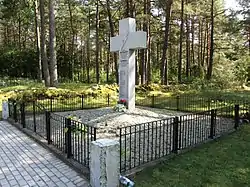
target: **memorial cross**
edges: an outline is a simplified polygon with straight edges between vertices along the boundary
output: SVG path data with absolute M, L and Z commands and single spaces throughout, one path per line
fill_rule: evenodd
M 127 18 L 119 21 L 119 36 L 111 37 L 110 40 L 110 52 L 119 52 L 119 62 L 120 60 L 119 67 L 119 100 L 124 99 L 127 103 L 127 110 L 131 110 L 135 109 L 135 68 L 136 70 L 135 63 L 135 49 L 142 49 L 146 48 L 147 42 L 147 33 L 143 31 L 136 31 L 136 24 L 135 19 L 131 18 Z

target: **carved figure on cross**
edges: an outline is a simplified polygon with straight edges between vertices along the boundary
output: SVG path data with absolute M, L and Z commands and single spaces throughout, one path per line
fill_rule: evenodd
M 146 32 L 142 31 L 136 31 L 136 23 L 135 19 L 131 18 L 127 18 L 119 21 L 119 36 L 111 37 L 110 42 L 110 52 L 119 52 L 119 62 L 120 60 L 119 67 L 119 100 L 125 99 L 127 103 L 127 109 L 132 111 L 135 107 L 135 68 L 136 70 L 135 63 L 135 49 L 142 49 L 146 48 L 147 42 L 147 36 Z

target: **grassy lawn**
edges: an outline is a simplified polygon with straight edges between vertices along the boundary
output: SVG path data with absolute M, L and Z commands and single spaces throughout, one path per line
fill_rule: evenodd
M 186 186 L 199 187 L 203 186 L 208 187 L 237 187 L 250 186 L 250 127 L 248 124 L 235 133 L 225 137 L 215 142 L 211 142 L 184 154 L 178 156 L 171 160 L 162 163 L 152 168 L 149 168 L 134 176 L 134 180 L 137 187 L 165 187 L 171 186 L 182 187 Z

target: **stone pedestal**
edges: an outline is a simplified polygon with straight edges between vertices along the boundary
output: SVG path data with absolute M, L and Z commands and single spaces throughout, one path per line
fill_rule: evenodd
M 91 146 L 90 159 L 90 182 L 92 187 L 118 187 L 119 185 L 119 174 L 120 176 L 119 167 L 119 142 L 114 140 L 106 139 L 102 139 L 92 142 Z
M 120 54 L 120 66 L 119 87 L 119 100 L 124 99 L 126 100 L 127 104 L 127 109 L 131 111 L 135 109 L 135 62 L 134 64 L 135 58 L 135 52 L 132 50 L 128 50 L 130 51 L 121 51 Z
M 5 120 L 7 120 L 9 116 L 9 109 L 8 102 L 7 101 L 3 101 L 2 106 L 2 118 Z

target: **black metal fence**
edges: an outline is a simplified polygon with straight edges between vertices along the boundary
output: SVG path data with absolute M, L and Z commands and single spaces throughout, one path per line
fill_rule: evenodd
M 203 143 L 211 139 L 213 139 L 238 128 L 239 124 L 239 105 L 235 105 L 234 107 L 230 106 L 218 109 L 220 110 L 214 109 L 208 111 L 185 115 L 168 119 L 156 121 L 120 128 L 120 171 L 124 173 L 132 169 L 143 165 L 149 162 L 157 160 L 162 157 L 172 154 L 176 154 L 181 150 L 187 149 Z
M 186 95 L 166 97 L 167 96 L 148 96 L 136 95 L 136 105 L 141 106 L 151 107 L 172 110 L 180 111 L 185 112 L 199 112 L 208 111 L 213 109 L 217 109 L 236 105 L 234 104 L 239 104 L 242 111 L 249 110 L 250 103 L 246 100 L 236 100 L 216 98 L 211 98 L 196 96 L 186 96 Z M 47 110 L 51 112 L 55 112 L 74 111 L 78 110 L 91 109 L 115 106 L 113 105 L 117 104 L 118 97 L 115 93 L 115 95 L 106 94 L 108 95 L 97 96 L 95 95 L 89 96 L 77 95 L 79 96 L 64 98 L 66 97 L 54 97 L 38 99 L 36 102 L 41 105 Z M 32 103 L 27 111 L 32 111 Z
M 160 158 L 170 154 L 172 147 L 172 141 L 171 137 L 173 136 L 173 127 L 174 117 L 169 119 L 162 120 L 146 123 L 140 124 L 122 128 L 120 128 L 120 166 L 121 172 L 123 172 Z
M 9 100 L 9 115 L 11 119 L 20 124 L 22 128 L 26 128 L 34 132 L 38 135 L 47 140 L 48 144 L 52 144 L 54 146 L 60 151 L 68 157 L 66 158 L 71 158 L 86 167 L 89 167 L 90 153 L 90 146 L 91 142 L 96 140 L 96 127 L 91 127 L 78 121 L 73 120 L 53 113 L 49 111 L 42 105 L 35 101 L 31 102 L 17 102 L 13 100 Z
M 169 97 L 161 95 L 156 96 L 156 95 L 149 96 L 145 95 L 137 95 L 136 101 L 136 105 L 149 107 L 166 109 L 187 112 L 199 112 L 206 111 L 214 109 L 222 108 L 228 106 L 234 106 L 235 104 L 239 104 L 242 109 L 245 108 L 249 107 L 250 102 L 246 100 L 236 99 L 214 98 L 213 98 L 197 96 L 196 95 L 190 96 L 192 95 L 187 95 L 169 96 Z
M 77 110 L 90 109 L 106 107 L 113 106 L 117 101 L 117 97 L 116 95 L 112 96 L 109 94 L 105 95 L 99 96 L 86 96 L 80 95 L 78 96 L 65 98 L 65 97 L 59 98 L 61 97 L 55 97 L 45 98 L 37 100 L 38 103 L 43 105 L 48 111 L 55 112 L 73 111 Z
M 220 100 L 203 98 L 189 97 L 173 97 L 169 98 L 151 97 L 152 100 L 146 99 L 140 105 L 175 110 L 193 112 L 194 113 L 177 117 L 120 128 L 120 133 L 119 137 L 120 143 L 120 169 L 122 173 L 169 155 L 178 153 L 181 150 L 187 149 L 229 132 L 239 127 L 242 114 L 247 115 L 249 121 L 249 104 L 245 101 Z M 84 166 L 89 167 L 90 145 L 91 141 L 95 141 L 97 129 L 77 121 L 59 115 L 52 112 L 72 110 L 79 110 L 89 108 L 96 108 L 110 106 L 116 103 L 117 98 L 109 95 L 106 97 L 90 97 L 86 98 L 82 96 L 68 99 L 51 98 L 25 103 L 9 100 L 9 114 L 11 118 L 20 123 L 23 127 L 31 130 L 44 138 L 69 158 L 73 159 Z

